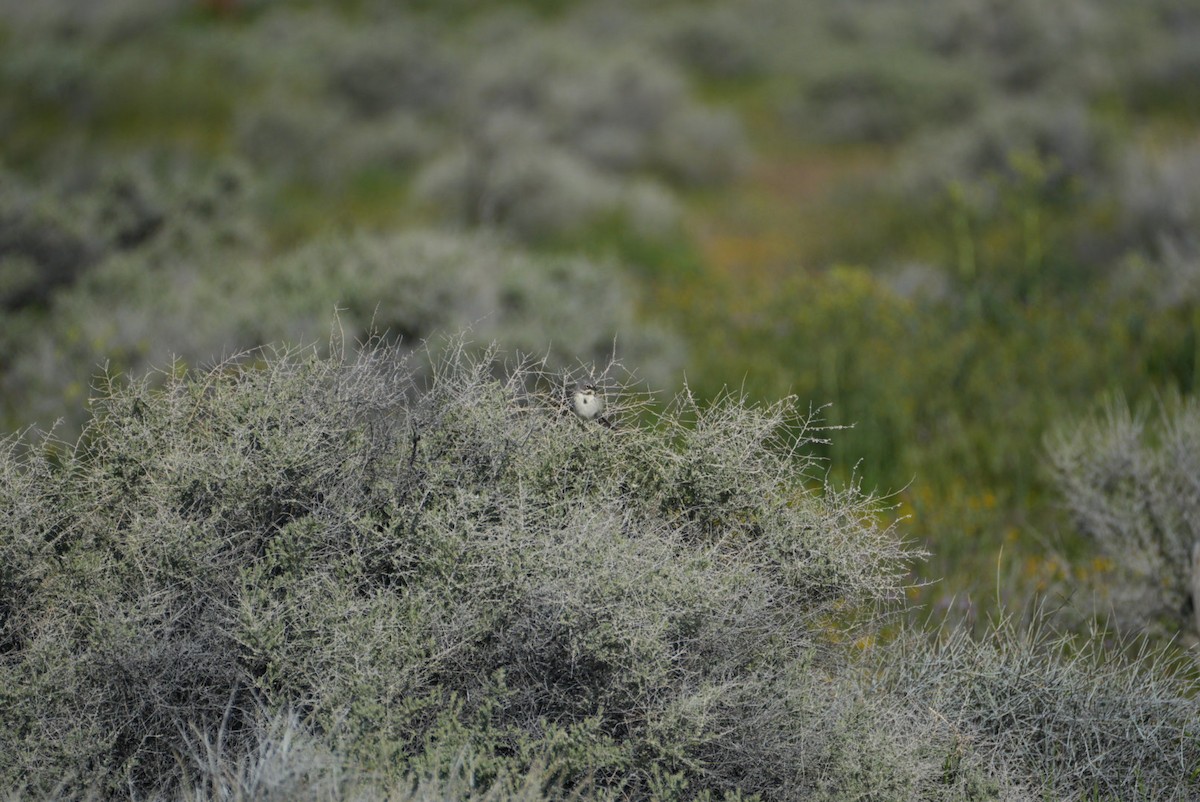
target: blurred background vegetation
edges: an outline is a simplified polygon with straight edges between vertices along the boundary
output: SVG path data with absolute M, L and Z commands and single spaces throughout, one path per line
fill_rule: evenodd
M 470 326 L 477 341 L 547 356 L 551 367 L 616 356 L 666 396 L 686 381 L 700 399 L 729 387 L 765 401 L 793 393 L 841 430 L 821 455 L 831 476 L 892 494 L 905 531 L 934 555 L 917 569 L 916 609 L 973 623 L 999 601 L 1019 609 L 1040 596 L 1056 600 L 1070 624 L 1107 612 L 1093 590 L 1114 581 L 1121 549 L 1076 523 L 1045 444 L 1048 432 L 1070 430 L 1105 405 L 1136 409 L 1194 396 L 1200 372 L 1200 6 L 1195 0 L 923 0 L 762 0 L 640 3 L 587 0 L 408 2 L 269 0 L 0 0 L 0 421 L 6 431 L 58 423 L 60 437 L 78 430 L 99 365 L 135 374 L 173 359 L 199 366 L 264 342 L 322 342 L 337 325 L 352 339 L 380 330 L 410 342 Z

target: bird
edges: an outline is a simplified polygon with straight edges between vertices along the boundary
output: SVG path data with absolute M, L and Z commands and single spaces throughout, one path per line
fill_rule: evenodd
M 595 420 L 607 427 L 611 428 L 612 424 L 602 416 L 606 406 L 604 397 L 598 393 L 595 385 L 591 383 L 581 383 L 575 391 L 572 402 L 572 410 L 579 418 L 585 421 Z

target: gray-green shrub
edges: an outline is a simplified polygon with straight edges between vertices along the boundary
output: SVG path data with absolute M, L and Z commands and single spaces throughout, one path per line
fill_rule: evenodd
M 812 70 L 801 89 L 800 100 L 788 110 L 797 130 L 808 137 L 827 142 L 861 142 L 894 143 L 902 141 L 921 128 L 941 128 L 967 118 L 980 104 L 981 82 L 952 61 L 932 54 L 899 49 L 861 48 L 838 53 Z
M 247 35 L 263 52 L 245 55 L 249 71 L 263 77 L 254 103 L 242 102 L 236 116 L 236 142 L 242 151 L 282 176 L 328 188 L 348 185 L 357 175 L 392 168 L 401 181 L 414 172 L 414 198 L 446 219 L 464 225 L 498 227 L 529 241 L 575 236 L 587 228 L 623 217 L 643 237 L 662 238 L 675 234 L 673 214 L 647 219 L 634 186 L 648 181 L 677 186 L 716 186 L 736 176 L 747 162 L 747 147 L 736 115 L 698 102 L 683 73 L 639 39 L 603 40 L 574 31 L 569 24 L 534 23 L 520 16 L 515 25 L 501 13 L 485 14 L 462 32 L 431 19 L 400 13 L 374 13 L 369 32 L 354 21 L 320 10 L 286 10 L 268 16 Z M 275 56 L 280 37 L 287 45 Z
M 592 782 L 601 794 L 672 795 L 742 790 L 780 799 L 784 789 L 808 787 L 820 766 L 803 760 L 804 707 L 769 700 L 818 696 L 803 678 L 821 676 L 838 663 L 830 628 L 871 624 L 875 605 L 900 593 L 911 551 L 878 518 L 878 502 L 853 490 L 813 490 L 814 465 L 802 455 L 806 433 L 788 403 L 757 409 L 731 399 L 702 410 L 685 396 L 648 429 L 631 418 L 643 398 L 604 369 L 616 429 L 585 425 L 563 410 L 562 389 L 572 378 L 518 366 L 497 380 L 490 355 L 474 361 L 453 347 L 423 388 L 416 370 L 391 350 L 322 358 L 313 350 L 248 355 L 202 374 L 113 382 L 93 404 L 94 417 L 75 445 L 11 440 L 4 449 L 0 664 L 0 782 L 47 794 L 68 777 L 66 792 L 164 794 L 189 777 L 180 766 L 205 742 L 248 755 L 264 731 L 257 709 L 298 712 L 318 739 L 351 765 L 383 778 L 446 773 L 465 750 L 474 756 L 477 784 L 518 782 L 540 764 L 556 782 Z
M 1103 631 L 1080 637 L 1055 633 L 1044 608 L 1028 611 L 1025 623 L 1005 615 L 976 638 L 963 628 L 933 633 L 907 633 L 877 654 L 877 690 L 893 694 L 914 710 L 923 711 L 932 725 L 952 731 L 973 760 L 982 761 L 991 773 L 1017 779 L 1038 799 L 1189 800 L 1200 791 L 1200 707 L 1186 661 L 1143 646 L 1123 656 L 1124 643 L 1114 646 Z M 957 758 L 946 763 L 946 771 L 957 770 Z
M 1154 151 L 1131 149 L 1126 155 L 1119 181 L 1122 226 L 1130 245 L 1142 251 L 1161 255 L 1163 251 L 1184 249 L 1193 256 L 1200 251 L 1196 243 L 1197 231 L 1200 226 L 1200 190 L 1196 187 L 1200 176 L 1200 147 L 1192 144 L 1181 144 Z
M 1109 403 L 1103 414 L 1062 426 L 1049 442 L 1050 464 L 1063 502 L 1076 529 L 1090 541 L 1109 564 L 1096 583 L 1102 609 L 1120 630 L 1135 631 L 1145 629 L 1170 634 L 1195 626 L 1192 597 L 1193 549 L 1200 540 L 1200 408 L 1194 401 L 1175 401 L 1165 403 L 1153 417 L 1131 410 L 1122 400 Z
M 1087 107 L 1073 98 L 1034 96 L 1015 100 L 994 101 L 958 125 L 929 132 L 910 141 L 897 168 L 895 182 L 902 193 L 915 202 L 926 203 L 940 199 L 948 187 L 965 186 L 981 196 L 982 206 L 994 206 L 1002 186 L 1030 180 L 1021 173 L 1021 162 L 1037 164 L 1045 187 L 1077 191 L 1105 185 L 1111 173 L 1107 146 Z
M 0 781 L 30 796 L 223 798 L 558 798 L 572 790 L 587 798 L 1027 799 L 1036 796 L 1186 799 L 1196 791 L 1197 704 L 1171 664 L 1102 659 L 1098 642 L 1069 645 L 1004 624 L 979 643 L 960 633 L 878 640 L 888 603 L 902 593 L 913 550 L 898 538 L 877 498 L 821 484 L 821 466 L 806 454 L 813 432 L 789 402 L 755 408 L 733 397 L 702 407 L 685 393 L 648 425 L 637 420 L 646 399 L 613 364 L 563 373 L 521 360 L 498 372 L 494 351 L 472 359 L 460 342 L 449 343 L 427 377 L 415 356 L 375 345 L 348 354 L 336 340 L 325 358 L 314 348 L 250 353 L 208 371 L 108 383 L 79 442 L 11 438 L 0 453 Z M 564 389 L 593 374 L 609 393 L 612 428 L 584 423 L 565 410 Z
M 622 217 L 644 236 L 662 237 L 675 231 L 674 213 L 648 215 L 631 192 L 631 180 L 646 181 L 654 177 L 682 185 L 715 185 L 729 180 L 743 168 L 747 157 L 739 120 L 730 113 L 700 105 L 692 98 L 683 76 L 668 63 L 641 47 L 598 46 L 563 31 L 489 37 L 485 56 L 473 62 L 459 113 L 462 135 L 457 145 L 419 173 L 415 185 L 417 197 L 441 210 L 448 218 L 465 224 L 503 227 L 528 240 L 569 236 L 606 218 Z
M 413 232 L 386 235 L 362 234 L 321 239 L 271 259 L 248 247 L 173 247 L 171 238 L 112 256 L 90 270 L 85 280 L 57 292 L 40 325 L 9 324 L 1 409 L 14 426 L 63 417 L 72 425 L 79 423 L 78 404 L 98 365 L 108 362 L 112 370 L 138 372 L 179 358 L 194 366 L 278 339 L 315 340 L 327 336 L 330 318 L 337 309 L 347 338 L 363 338 L 373 328 L 414 345 L 441 332 L 471 327 L 477 337 L 525 352 L 548 350 L 554 368 L 603 358 L 616 348 L 622 356 L 643 366 L 645 378 L 663 385 L 677 369 L 682 357 L 677 338 L 665 329 L 637 323 L 637 295 L 616 265 L 580 257 L 531 255 L 488 236 Z

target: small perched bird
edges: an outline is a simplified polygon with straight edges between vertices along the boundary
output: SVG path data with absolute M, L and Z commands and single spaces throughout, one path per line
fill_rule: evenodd
M 578 386 L 574 394 L 572 402 L 572 409 L 577 416 L 586 421 L 596 420 L 602 424 L 611 428 L 611 423 L 606 419 L 601 417 L 606 405 L 603 396 L 598 393 L 594 384 L 586 383 Z

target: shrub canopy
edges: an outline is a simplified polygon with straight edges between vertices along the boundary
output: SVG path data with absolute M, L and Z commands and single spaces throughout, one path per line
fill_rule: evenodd
M 900 591 L 910 550 L 876 520 L 877 502 L 852 490 L 820 492 L 814 464 L 800 453 L 809 434 L 789 403 L 754 409 L 732 398 L 702 410 L 685 396 L 649 427 L 635 418 L 644 398 L 604 373 L 615 429 L 585 424 L 565 412 L 563 388 L 575 378 L 520 364 L 496 380 L 494 353 L 472 361 L 460 345 L 448 349 L 427 383 L 396 351 L 369 348 L 356 357 L 318 357 L 316 349 L 253 353 L 200 374 L 106 382 L 93 402 L 94 418 L 75 445 L 10 441 L 2 459 L 4 536 L 0 544 L 4 704 L 0 768 L 3 783 L 48 793 L 62 778 L 148 792 L 179 780 L 179 758 L 202 740 L 248 749 L 259 710 L 294 712 L 352 762 L 391 777 L 432 770 L 466 750 L 477 757 L 482 780 L 521 776 L 541 760 L 559 780 L 645 796 L 685 780 L 715 790 L 799 788 L 797 709 L 798 677 L 828 662 L 833 619 L 850 628 Z
M 0 457 L 0 783 L 32 796 L 235 798 L 547 798 L 573 790 L 587 798 L 1023 799 L 1029 787 L 1066 797 L 1144 787 L 1157 799 L 1188 798 L 1195 790 L 1197 705 L 1174 665 L 1142 656 L 1131 663 L 1004 624 L 979 643 L 960 633 L 934 644 L 923 631 L 881 640 L 887 603 L 901 594 L 915 550 L 898 538 L 877 498 L 826 484 L 808 450 L 816 433 L 789 401 L 758 408 L 730 396 L 702 408 L 686 393 L 657 414 L 616 365 L 559 372 L 450 340 L 429 360 L 375 343 L 350 352 L 336 339 L 329 348 L 254 351 L 208 370 L 104 381 L 77 443 L 12 438 Z M 583 377 L 596 381 L 608 397 L 609 428 L 571 415 L 565 394 Z

